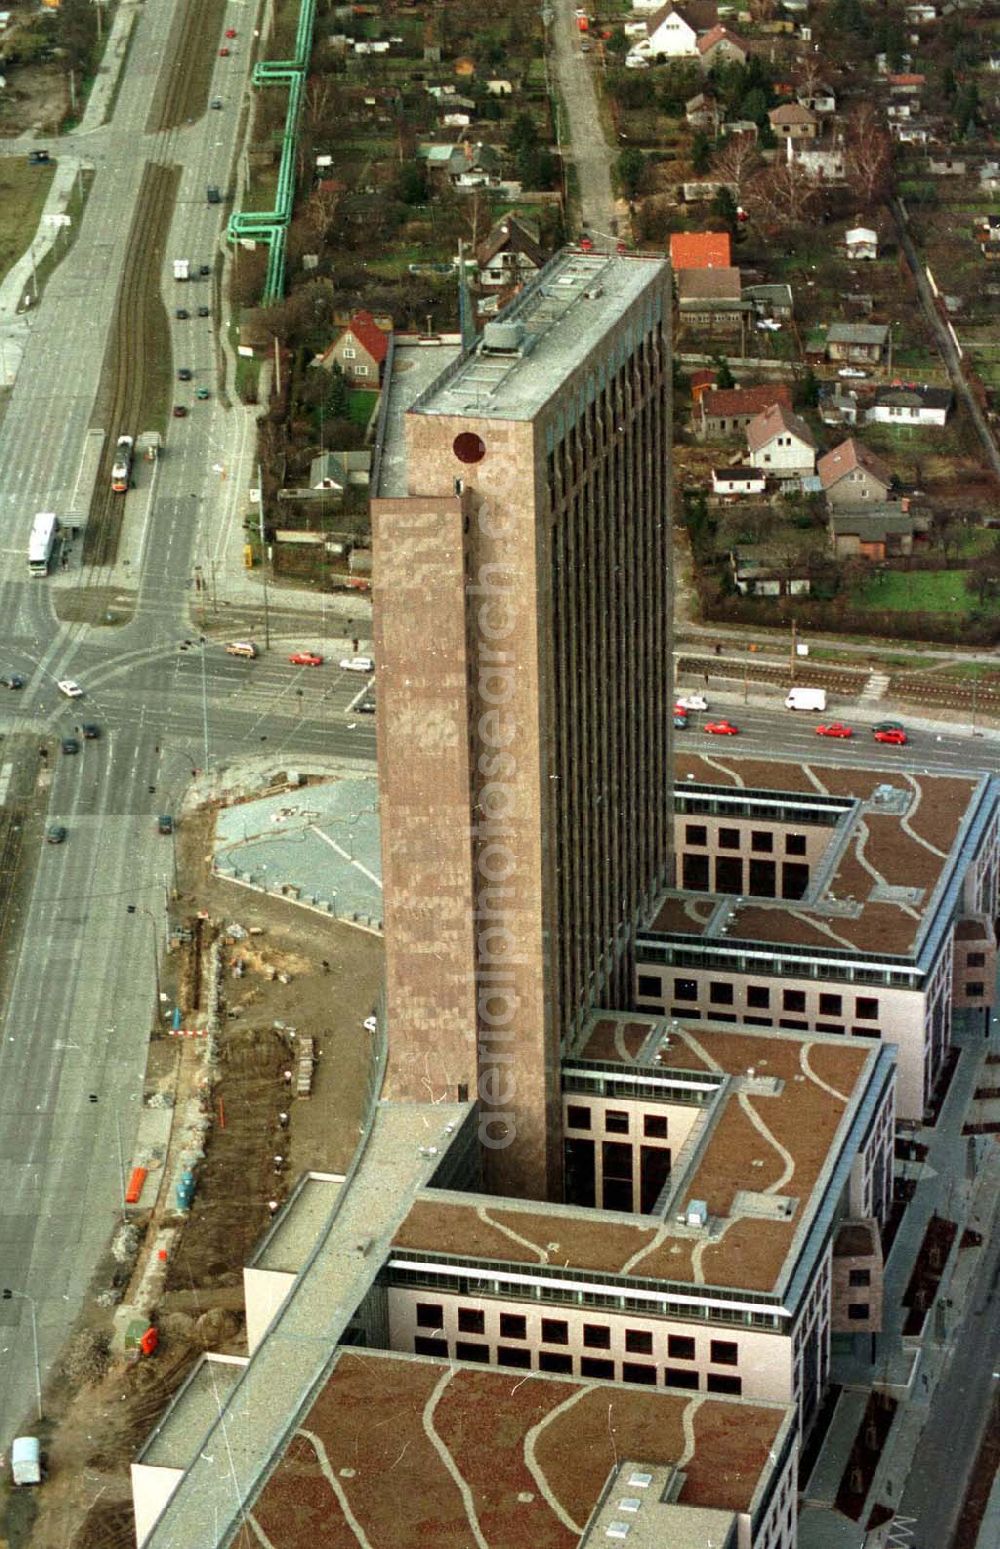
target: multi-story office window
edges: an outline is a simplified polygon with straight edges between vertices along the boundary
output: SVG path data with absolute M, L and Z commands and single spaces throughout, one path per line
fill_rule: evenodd
M 509 1347 L 499 1346 L 497 1352 L 497 1361 L 499 1365 L 521 1369 L 531 1369 L 532 1355 L 530 1349 L 523 1347 Z
M 592 1125 L 591 1110 L 587 1107 L 580 1105 L 569 1105 L 567 1109 L 567 1126 L 574 1129 L 590 1130 Z
M 858 1020 L 877 1020 L 879 1016 L 879 999 L 872 997 L 856 997 L 855 1004 L 855 1015 Z
M 562 1374 L 571 1374 L 573 1369 L 573 1360 L 571 1355 L 548 1351 L 540 1351 L 538 1359 L 538 1370 Z
M 645 1114 L 643 1122 L 644 1136 L 648 1138 L 666 1139 L 668 1135 L 668 1121 L 667 1116 Z
M 482 1310 L 467 1308 L 458 1308 L 458 1328 L 460 1332 L 482 1334 L 485 1330 L 485 1316 Z
M 638 1330 L 626 1330 L 625 1339 L 625 1347 L 627 1352 L 637 1354 L 653 1354 L 653 1336 L 651 1332 Z
M 757 985 L 748 985 L 746 991 L 747 1006 L 763 1009 L 770 1008 L 770 991 L 768 987 Z
M 819 998 L 819 1007 L 820 1015 L 826 1017 L 839 1017 L 842 1013 L 842 995 L 821 992 Z
M 738 1344 L 734 1342 L 712 1339 L 710 1345 L 710 1359 L 713 1364 L 738 1365 Z
M 805 834 L 787 834 L 785 837 L 785 851 L 786 855 L 804 856 L 807 852 L 807 839 Z
M 696 1340 L 692 1337 L 675 1335 L 671 1334 L 668 1338 L 668 1355 L 671 1359 L 692 1360 L 696 1359 Z
M 698 1389 L 700 1380 L 698 1371 L 689 1369 L 666 1367 L 664 1373 L 664 1381 L 668 1386 L 691 1389 Z
M 541 1337 L 543 1343 L 564 1345 L 569 1343 L 568 1325 L 566 1321 L 562 1320 L 543 1318 L 541 1326 Z
M 771 853 L 773 849 L 774 835 L 769 831 L 761 831 L 753 830 L 751 834 L 751 850 L 762 853 Z
M 627 1111 L 617 1110 L 606 1110 L 605 1115 L 605 1131 L 611 1133 L 629 1133 L 629 1116 Z
M 689 824 L 685 828 L 685 840 L 688 845 L 702 847 L 707 846 L 707 826 L 700 824 Z
M 732 1005 L 734 1001 L 734 989 L 731 983 L 712 981 L 709 986 L 709 998 L 712 1005 Z
M 741 848 L 741 836 L 739 828 L 720 827 L 718 835 L 719 848 L 737 850 Z
M 849 1271 L 849 1285 L 852 1287 L 866 1287 L 870 1286 L 870 1271 L 867 1269 L 853 1269 Z
M 806 995 L 805 991 L 786 989 L 782 991 L 782 1005 L 785 1012 L 804 1013 L 806 1009 Z
M 655 1367 L 643 1363 L 633 1362 L 622 1362 L 622 1381 L 649 1385 L 655 1385 L 657 1373 Z
M 659 976 L 641 973 L 638 977 L 638 994 L 642 997 L 660 997 L 662 993 L 662 982 Z
M 522 1315 L 507 1313 L 500 1313 L 500 1338 L 505 1339 L 526 1339 L 526 1318 Z
M 582 1357 L 580 1361 L 580 1375 L 584 1377 L 613 1380 L 615 1372 L 614 1362 L 610 1360 L 591 1357 Z
M 698 988 L 697 983 L 694 979 L 674 978 L 674 999 L 681 1001 L 698 1001 Z
M 464 1341 L 458 1341 L 455 1348 L 456 1358 L 462 1360 L 474 1361 L 484 1363 L 488 1362 L 490 1353 L 488 1345 Z
M 590 1348 L 609 1349 L 611 1345 L 611 1332 L 609 1326 L 585 1324 L 583 1330 L 583 1346 Z
M 418 1327 L 427 1328 L 443 1328 L 444 1322 L 443 1307 L 439 1304 L 424 1304 L 418 1303 L 416 1307 L 416 1322 Z
M 742 1379 L 737 1376 L 715 1373 L 709 1373 L 706 1380 L 707 1391 L 722 1394 L 737 1396 L 742 1395 Z

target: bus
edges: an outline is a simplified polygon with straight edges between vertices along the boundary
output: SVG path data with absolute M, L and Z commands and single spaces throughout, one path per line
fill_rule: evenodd
M 33 576 L 44 576 L 48 574 L 54 547 L 59 531 L 59 524 L 56 514 L 49 512 L 41 512 L 34 517 L 29 540 L 29 573 Z

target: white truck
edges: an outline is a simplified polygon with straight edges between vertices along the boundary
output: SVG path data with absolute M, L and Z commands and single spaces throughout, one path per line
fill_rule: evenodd
M 40 1443 L 38 1438 L 27 1436 L 20 1436 L 13 1440 L 10 1453 L 12 1477 L 15 1486 L 39 1485 L 42 1477 Z
M 190 260 L 183 258 L 177 258 L 173 260 L 173 275 L 175 280 L 180 281 L 188 281 L 190 278 Z
M 802 710 L 814 712 L 825 712 L 827 704 L 827 698 L 826 691 L 822 689 L 803 687 L 791 687 L 784 702 L 785 708 L 791 710 Z

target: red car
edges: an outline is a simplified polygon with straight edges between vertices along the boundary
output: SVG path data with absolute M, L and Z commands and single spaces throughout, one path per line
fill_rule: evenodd
M 234 39 L 237 35 L 236 28 L 227 28 L 225 32 L 225 37 L 228 39 Z
M 292 654 L 288 659 L 291 664 L 300 666 L 317 667 L 322 665 L 324 659 L 321 655 L 307 651 L 299 651 Z
M 901 728 L 892 728 L 888 729 L 876 729 L 873 734 L 876 741 L 880 743 L 900 746 L 906 745 L 908 740 L 905 731 Z
M 224 46 L 220 48 L 219 52 L 219 56 L 224 58 L 229 57 L 230 53 L 229 48 Z
M 842 723 L 836 722 L 818 726 L 815 733 L 820 736 L 838 738 L 849 738 L 853 736 L 853 728 Z
M 705 732 L 715 735 L 737 735 L 740 729 L 727 720 L 718 721 L 706 723 L 704 727 Z

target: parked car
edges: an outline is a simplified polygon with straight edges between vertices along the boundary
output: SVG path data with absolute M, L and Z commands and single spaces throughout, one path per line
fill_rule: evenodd
M 10 690 L 18 690 L 23 688 L 26 680 L 22 675 L 14 673 L 0 677 L 0 685 Z
M 904 731 L 903 723 L 889 720 L 879 723 L 875 723 L 872 728 L 873 732 Z
M 64 842 L 67 832 L 65 826 L 58 824 L 51 824 L 46 828 L 45 838 L 47 843 L 52 844 L 60 844 Z
M 174 831 L 174 821 L 172 815 L 168 814 L 162 814 L 158 816 L 157 827 L 158 833 L 162 835 L 171 835 Z
M 891 727 L 893 728 L 875 729 L 873 733 L 875 740 L 880 743 L 899 746 L 906 745 L 908 740 L 906 732 L 900 727 Z
M 834 722 L 817 726 L 816 734 L 820 736 L 845 739 L 853 736 L 853 729 L 843 723 Z
M 223 107 L 223 99 L 220 97 L 215 97 L 211 99 L 210 106 L 212 110 L 221 110 Z
M 177 376 L 179 381 L 188 382 L 192 380 L 192 370 L 186 367 L 178 368 Z
M 80 725 L 80 732 L 85 740 L 97 740 L 100 735 L 100 727 L 95 723 L 87 722 Z
M 363 1025 L 366 1031 L 371 1032 L 375 1032 L 378 1026 L 377 1017 L 373 1014 L 366 1018 Z
M 704 727 L 705 732 L 714 735 L 737 735 L 739 732 L 739 728 L 727 720 L 723 719 L 715 722 L 706 723 Z
M 205 387 L 200 387 L 196 389 L 195 396 L 198 401 L 205 401 L 209 399 L 210 395 L 209 389 Z
M 219 49 L 219 57 L 225 58 L 230 56 L 230 49 L 224 46 Z
M 675 729 L 686 729 L 689 723 L 687 714 L 675 708 L 673 715 L 673 725 Z
M 369 656 L 358 655 L 340 660 L 339 665 L 341 669 L 348 671 L 369 673 L 374 670 L 374 660 Z
M 67 679 L 57 681 L 57 687 L 62 694 L 69 698 L 77 698 L 83 696 L 83 689 L 76 680 Z
M 676 708 L 688 711 L 707 711 L 709 708 L 707 700 L 703 694 L 696 692 L 678 697 L 676 704 Z
M 234 39 L 237 35 L 237 30 L 231 27 L 226 29 L 225 36 L 228 39 Z
M 79 753 L 80 748 L 80 744 L 76 737 L 68 736 L 61 738 L 61 750 L 64 755 L 74 755 Z
M 202 305 L 197 308 L 197 316 L 200 318 L 207 318 L 211 315 L 209 306 Z
M 211 275 L 211 265 L 206 263 L 199 265 L 199 277 L 204 278 Z
M 317 667 L 322 665 L 324 659 L 321 655 L 311 652 L 302 650 L 294 653 L 288 658 L 291 664 L 300 666 Z
M 191 316 L 188 310 L 182 307 L 177 307 L 174 314 L 176 319 L 181 320 L 186 320 Z
M 186 407 L 182 405 L 174 405 L 172 412 L 174 418 L 185 418 L 188 412 Z

